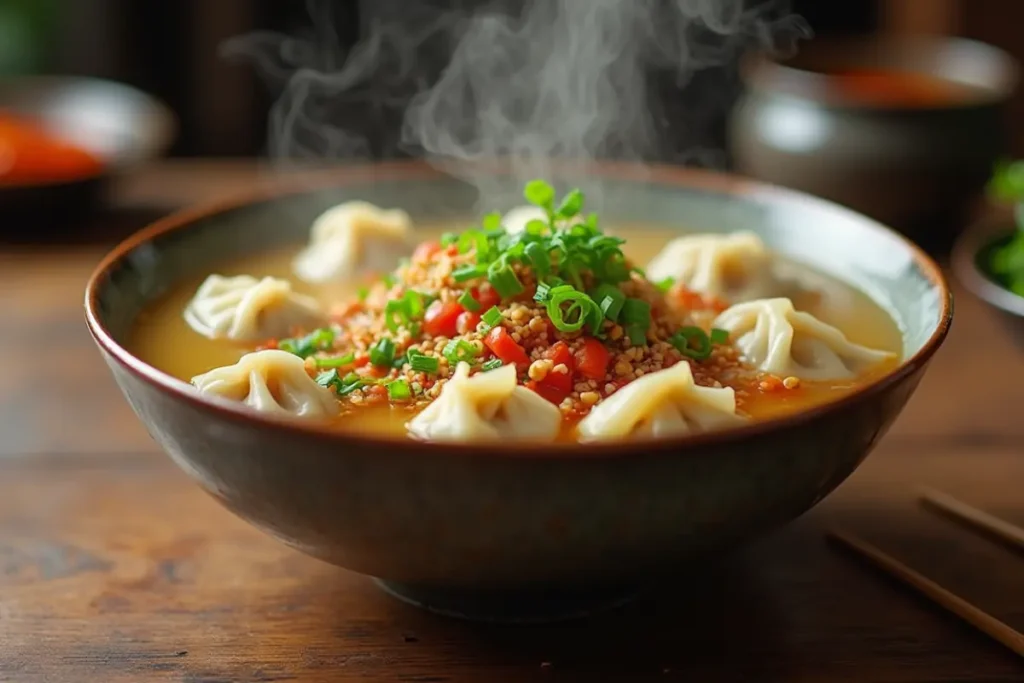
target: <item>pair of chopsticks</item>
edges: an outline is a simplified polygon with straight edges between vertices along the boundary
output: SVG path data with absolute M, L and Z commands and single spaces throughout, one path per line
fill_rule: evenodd
M 882 570 L 1016 653 L 1024 658 L 1024 635 L 867 542 L 841 530 L 830 530 L 827 535 L 831 539 L 850 549 Z M 921 494 L 919 501 L 925 507 L 948 516 L 1017 550 L 1024 551 L 1024 529 L 963 503 L 944 493 L 928 489 Z

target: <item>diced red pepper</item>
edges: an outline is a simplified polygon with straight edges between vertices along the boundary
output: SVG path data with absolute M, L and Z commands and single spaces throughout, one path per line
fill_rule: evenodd
M 504 363 L 525 364 L 529 364 L 529 358 L 525 351 L 508 333 L 503 326 L 496 326 L 487 335 L 485 339 L 485 343 L 490 350 Z
M 469 311 L 465 311 L 458 316 L 456 328 L 459 334 L 467 334 L 476 329 L 481 320 L 481 315 L 478 313 Z
M 606 375 L 611 356 L 607 348 L 599 340 L 592 337 L 583 338 L 581 349 L 577 353 L 576 357 L 577 363 L 576 368 L 578 373 L 587 379 L 594 380 L 603 380 Z
M 569 392 L 564 391 L 559 388 L 546 383 L 531 380 L 525 384 L 527 388 L 532 390 L 546 400 L 558 406 L 568 396 Z
M 566 342 L 558 341 L 543 355 L 552 362 L 554 367 L 564 365 L 567 371 L 559 372 L 553 369 L 538 383 L 548 387 L 565 395 L 569 394 L 573 388 L 574 361 L 571 352 Z
M 436 254 L 441 251 L 442 247 L 438 242 L 432 241 L 425 241 L 417 246 L 412 256 L 413 261 L 421 263 L 427 263 Z
M 425 311 L 423 329 L 425 333 L 434 336 L 454 337 L 458 332 L 457 322 L 459 317 L 464 311 L 463 307 L 454 302 L 443 302 L 435 299 Z
M 471 294 L 481 305 L 481 310 L 485 311 L 500 303 L 501 299 L 499 294 L 488 284 L 480 287 L 472 288 Z

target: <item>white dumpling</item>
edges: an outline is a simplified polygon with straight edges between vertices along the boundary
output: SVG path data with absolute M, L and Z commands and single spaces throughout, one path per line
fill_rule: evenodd
M 312 226 L 308 246 L 293 260 L 293 268 L 296 274 L 305 281 L 316 283 L 345 280 L 354 276 L 393 271 L 400 259 L 409 255 L 415 246 L 412 224 L 409 214 L 400 209 L 384 210 L 368 202 L 350 201 L 328 209 L 315 220 Z
M 504 214 L 502 218 L 502 225 L 508 233 L 515 234 L 524 232 L 528 223 L 533 220 L 539 220 L 547 224 L 548 220 L 547 215 L 544 210 L 539 207 L 530 205 L 516 207 Z
M 439 396 L 426 408 L 406 425 L 411 434 L 422 439 L 438 441 L 491 441 L 504 440 L 553 441 L 561 429 L 562 415 L 558 408 L 531 390 L 518 385 L 515 365 L 510 365 L 469 376 L 470 366 L 463 362 L 458 364 L 452 377 L 445 383 Z
M 228 277 L 214 274 L 209 276 L 198 289 L 184 311 L 185 321 L 197 332 L 212 339 L 224 339 L 247 342 L 263 340 L 287 335 L 295 328 L 307 329 L 320 326 L 327 321 L 316 299 L 296 293 L 288 280 L 266 277 L 260 279 L 247 275 Z
M 656 282 L 669 278 L 695 292 L 732 301 L 740 301 L 784 294 L 787 283 L 779 279 L 773 269 L 772 255 L 758 235 L 748 230 L 724 234 L 715 233 L 686 235 L 671 240 L 645 268 L 647 278 Z
M 596 405 L 577 427 L 582 440 L 673 437 L 706 432 L 742 425 L 748 421 L 737 413 L 734 389 L 726 387 L 716 388 L 696 385 L 689 362 L 681 362 L 671 367 L 645 375 L 629 383 Z
M 895 357 L 894 353 L 872 349 L 850 342 L 840 330 L 825 323 L 809 313 L 796 310 L 789 298 L 772 298 L 736 304 L 722 312 L 713 322 L 713 326 L 728 331 L 733 342 L 745 358 L 760 370 L 781 377 L 795 376 L 800 379 L 824 381 L 850 379 L 886 360 Z
M 313 418 L 329 417 L 337 414 L 339 409 L 335 396 L 329 389 L 321 386 L 306 373 L 304 359 L 284 351 L 272 349 L 245 354 L 235 365 L 220 367 L 192 378 L 191 383 L 203 394 L 218 396 L 241 402 L 257 411 Z

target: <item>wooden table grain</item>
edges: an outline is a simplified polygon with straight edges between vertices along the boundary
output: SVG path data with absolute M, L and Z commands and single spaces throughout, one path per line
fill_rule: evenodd
M 836 493 L 802 519 L 715 564 L 695 569 L 652 597 L 591 621 L 528 628 L 486 627 L 435 617 L 392 600 L 363 578 L 293 552 L 222 510 L 157 450 L 111 381 L 82 323 L 81 294 L 86 277 L 112 240 L 175 205 L 201 200 L 257 183 L 260 174 L 242 163 L 169 163 L 132 177 L 116 189 L 114 210 L 77 234 L 73 244 L 4 244 L 0 250 L 0 606 L 0 681 L 25 682 L 418 681 L 425 682 L 614 681 L 901 682 L 1018 682 L 1024 680 L 1024 662 L 822 538 L 825 526 L 840 523 L 1018 629 L 1024 629 L 1024 558 L 918 507 L 914 487 L 929 485 L 1024 525 L 1024 422 L 1019 416 L 1024 366 L 1022 348 L 997 315 L 957 289 L 953 330 L 910 406 L 873 455 Z

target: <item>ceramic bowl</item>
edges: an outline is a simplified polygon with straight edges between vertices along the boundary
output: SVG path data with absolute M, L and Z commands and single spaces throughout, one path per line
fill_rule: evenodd
M 961 38 L 900 38 L 871 37 L 834 42 L 817 40 L 802 48 L 798 56 L 781 64 L 755 57 L 744 68 L 746 88 L 731 115 L 728 136 L 738 172 L 835 201 L 892 226 L 928 248 L 945 253 L 955 235 L 965 226 L 997 159 L 1008 151 L 1007 103 L 1017 86 L 1018 66 L 1010 56 L 993 47 Z M 828 74 L 849 70 L 919 74 L 944 80 L 962 92 L 940 103 L 886 104 L 845 96 Z
M 200 397 L 192 388 L 137 359 L 124 342 L 141 309 L 184 278 L 209 272 L 226 258 L 271 247 L 304 244 L 313 217 L 337 202 L 356 198 L 408 210 L 419 221 L 465 216 L 475 207 L 476 191 L 461 182 L 417 165 L 383 165 L 337 172 L 314 188 L 307 184 L 182 213 L 158 222 L 121 244 L 102 262 L 88 284 L 85 301 L 87 324 L 124 394 L 154 438 L 186 473 L 231 511 L 296 549 L 377 580 L 394 595 L 439 612 L 477 619 L 528 621 L 576 616 L 627 598 L 638 588 L 708 554 L 730 549 L 809 510 L 852 473 L 902 411 L 952 322 L 951 297 L 939 268 L 910 242 L 861 215 L 816 198 L 729 177 L 680 169 L 604 165 L 564 180 L 601 189 L 597 202 L 606 221 L 662 225 L 667 239 L 680 229 L 715 231 L 755 230 L 774 249 L 815 265 L 863 289 L 897 317 L 904 331 L 905 361 L 888 376 L 836 402 L 800 414 L 721 433 L 655 442 L 641 447 L 624 442 L 585 446 L 443 445 L 339 433 L 298 421 L 258 416 L 233 403 Z
M 7 227 L 23 225 L 20 219 L 31 218 L 31 225 L 82 216 L 99 204 L 108 180 L 164 153 L 172 143 L 177 129 L 176 119 L 167 107 L 152 97 L 127 85 L 100 79 L 81 77 L 31 76 L 0 79 L 0 108 L 37 121 L 57 135 L 89 151 L 102 161 L 102 173 L 71 181 L 0 185 L 0 212 Z

